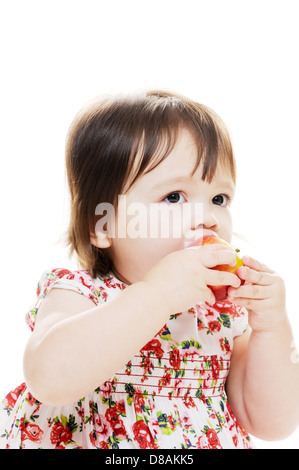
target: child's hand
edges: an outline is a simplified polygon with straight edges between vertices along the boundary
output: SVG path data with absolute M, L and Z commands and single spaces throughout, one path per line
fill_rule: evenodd
M 254 259 L 244 256 L 243 261 L 244 265 L 238 269 L 238 276 L 246 283 L 238 288 L 228 288 L 228 298 L 235 303 L 248 309 L 249 315 L 249 321 L 251 328 L 255 331 L 261 331 L 272 330 L 280 326 L 282 322 L 286 317 L 286 303 L 285 286 L 283 280 L 273 271 L 266 266 Z
M 208 286 L 224 285 L 237 287 L 241 284 L 238 276 L 232 273 L 210 269 L 221 264 L 235 264 L 235 254 L 229 249 L 219 244 L 188 248 L 171 253 L 167 255 L 151 269 L 148 272 L 143 279 L 153 289 L 152 291 L 161 298 L 170 314 L 184 311 L 202 301 L 212 304 L 216 302 L 213 292 Z

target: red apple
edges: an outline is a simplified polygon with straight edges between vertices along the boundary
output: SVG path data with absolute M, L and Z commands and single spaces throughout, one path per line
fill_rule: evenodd
M 235 253 L 236 259 L 236 263 L 234 266 L 228 265 L 219 265 L 210 269 L 213 269 L 221 271 L 225 271 L 233 273 L 237 275 L 238 268 L 244 265 L 241 258 L 237 255 L 237 251 L 229 244 L 225 241 L 213 235 L 207 235 L 197 241 L 193 246 L 197 245 L 199 246 L 211 244 L 220 244 L 224 245 L 228 247 Z M 227 291 L 229 286 L 207 286 L 211 289 L 215 296 L 216 301 L 224 301 L 227 297 Z M 241 280 L 241 284 L 244 284 L 244 280 Z

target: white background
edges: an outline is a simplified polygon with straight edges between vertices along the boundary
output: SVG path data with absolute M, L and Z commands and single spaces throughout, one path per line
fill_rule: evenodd
M 0 397 L 22 382 L 22 353 L 30 332 L 24 323 L 24 314 L 35 299 L 35 288 L 40 275 L 47 268 L 76 266 L 68 259 L 67 250 L 60 241 L 68 221 L 68 197 L 66 191 L 64 164 L 64 146 L 67 130 L 74 115 L 86 101 L 102 93 L 129 91 L 142 88 L 165 88 L 182 93 L 211 107 L 222 117 L 230 129 L 238 165 L 238 182 L 236 198 L 233 207 L 235 230 L 249 238 L 250 244 L 244 248 L 278 271 L 284 277 L 288 291 L 288 309 L 297 342 L 299 338 L 299 326 L 297 296 L 298 260 L 297 234 L 298 228 L 298 123 L 299 96 L 298 50 L 299 38 L 297 0 L 152 0 L 148 1 L 54 0 L 0 0 L 1 85 L 0 89 L 1 215 L 1 260 Z M 255 441 L 259 448 L 299 448 L 299 429 L 292 436 L 278 443 Z

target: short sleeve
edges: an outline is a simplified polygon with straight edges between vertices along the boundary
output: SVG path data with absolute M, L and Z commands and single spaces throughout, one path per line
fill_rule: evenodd
M 51 271 L 47 270 L 43 273 L 38 283 L 36 291 L 37 298 L 35 303 L 28 311 L 25 318 L 29 328 L 33 331 L 39 307 L 43 300 L 53 287 L 72 290 L 86 296 L 90 299 L 97 305 L 100 303 L 104 302 L 104 296 L 101 296 L 101 292 L 94 284 L 93 280 L 87 271 L 82 270 L 76 271 L 72 271 L 65 269 L 58 268 Z

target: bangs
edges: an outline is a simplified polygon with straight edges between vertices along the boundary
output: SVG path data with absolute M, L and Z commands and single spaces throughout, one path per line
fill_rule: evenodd
M 168 106 L 165 106 L 165 93 L 157 92 L 160 94 L 154 94 L 156 101 L 155 111 L 149 119 L 145 119 L 140 128 L 140 132 L 135 135 L 129 162 L 127 176 L 129 183 L 125 189 L 125 193 L 143 175 L 153 170 L 167 157 L 174 147 L 182 130 L 186 130 L 190 132 L 194 140 L 197 150 L 197 158 L 193 172 L 194 173 L 201 164 L 202 168 L 202 180 L 210 183 L 214 176 L 219 165 L 229 171 L 235 184 L 236 177 L 235 160 L 228 130 L 218 115 L 210 109 L 200 104 L 183 99 L 173 98 L 173 95 L 169 96 Z M 159 106 L 159 99 L 163 98 L 163 106 Z

